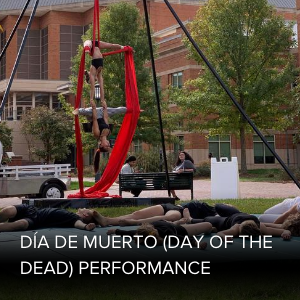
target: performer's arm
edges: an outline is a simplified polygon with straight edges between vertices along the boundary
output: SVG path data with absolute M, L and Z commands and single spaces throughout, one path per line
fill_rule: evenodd
M 293 206 L 290 209 L 284 213 L 273 222 L 276 224 L 282 224 L 288 217 L 289 216 L 298 212 L 297 208 L 297 204 Z
M 118 44 L 114 44 L 101 41 L 100 42 L 100 49 L 113 49 L 117 50 L 122 49 L 125 47 L 123 46 Z

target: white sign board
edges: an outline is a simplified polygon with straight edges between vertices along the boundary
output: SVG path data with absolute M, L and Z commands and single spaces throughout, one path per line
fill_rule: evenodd
M 229 162 L 227 157 L 221 157 L 219 163 L 215 158 L 211 158 L 211 199 L 235 199 L 240 198 L 239 179 L 238 164 L 237 157 L 233 157 Z

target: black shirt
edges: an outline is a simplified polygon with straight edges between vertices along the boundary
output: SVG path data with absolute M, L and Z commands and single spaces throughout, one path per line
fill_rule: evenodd
M 185 228 L 181 226 L 175 225 L 172 223 L 162 220 L 160 221 L 156 221 L 152 223 L 151 223 L 158 232 L 159 236 L 163 239 L 167 236 L 176 236 L 181 242 L 188 234 Z M 116 229 L 116 234 L 119 235 L 123 236 L 124 235 L 128 235 L 132 236 L 137 235 L 137 231 L 136 230 L 132 230 L 128 231 L 126 230 Z

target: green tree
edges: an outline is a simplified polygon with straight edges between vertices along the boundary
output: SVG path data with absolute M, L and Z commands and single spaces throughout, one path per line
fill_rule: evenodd
M 294 45 L 292 28 L 292 24 L 286 24 L 283 18 L 277 15 L 273 8 L 267 4 L 267 0 L 210 0 L 207 5 L 199 10 L 194 20 L 190 25 L 190 31 L 193 37 L 206 56 L 247 114 L 253 120 L 257 127 L 266 132 L 270 129 L 282 130 L 288 127 L 292 121 L 291 103 L 292 99 L 290 87 L 290 83 L 294 81 L 295 69 L 295 60 L 289 49 Z M 234 134 L 239 137 L 241 144 L 241 169 L 242 173 L 247 173 L 246 156 L 246 134 L 251 132 L 252 130 L 212 74 L 206 68 L 196 79 L 186 83 L 184 90 L 173 92 L 169 101 L 175 102 L 190 118 L 185 122 L 188 129 L 197 131 L 208 130 L 209 135 L 224 134 Z M 191 58 L 195 59 L 200 65 L 204 63 L 191 45 L 185 40 Z
M 129 45 L 135 50 L 134 58 L 139 96 L 142 112 L 139 119 L 134 139 L 153 144 L 159 143 L 160 138 L 158 128 L 157 111 L 154 97 L 152 91 L 152 84 L 150 70 L 144 66 L 149 57 L 149 49 L 145 25 L 140 15 L 139 11 L 134 5 L 126 3 L 117 3 L 109 6 L 105 11 L 100 13 L 100 37 L 103 41 L 125 45 Z M 109 107 L 125 106 L 125 87 L 124 58 L 123 54 L 117 54 L 105 58 L 103 71 L 105 95 L 106 101 Z M 83 47 L 80 45 L 78 49 L 78 54 L 74 57 L 73 62 L 71 79 L 72 85 L 72 91 L 76 94 L 77 82 L 77 76 Z M 118 132 L 118 128 L 121 124 L 123 116 L 116 116 L 110 121 L 114 122 L 114 129 L 113 133 Z M 84 87 L 83 96 L 89 107 L 89 85 L 85 83 Z M 92 25 L 83 37 L 82 40 L 92 39 Z M 86 59 L 86 68 L 88 71 L 92 60 L 87 54 Z
M 27 141 L 31 144 L 29 149 L 32 153 L 45 161 L 45 162 L 50 163 L 57 159 L 59 160 L 64 159 L 69 152 L 69 146 L 73 132 L 72 125 L 72 119 L 67 116 L 65 112 L 52 110 L 44 106 L 39 106 L 29 111 L 22 117 L 21 124 L 21 130 L 24 134 Z M 42 146 L 38 144 L 41 142 Z M 34 139 L 35 143 L 32 143 Z
M 0 140 L 3 146 L 4 150 L 8 151 L 12 146 L 13 137 L 12 136 L 12 129 L 11 129 L 7 126 L 6 122 L 0 122 Z

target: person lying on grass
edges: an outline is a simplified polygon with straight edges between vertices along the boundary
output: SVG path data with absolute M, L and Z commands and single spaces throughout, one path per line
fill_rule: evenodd
M 287 219 L 287 217 L 298 212 L 300 212 L 300 196 L 293 198 L 288 198 L 277 204 L 267 209 L 259 218 L 260 221 L 263 222 L 281 224 Z
M 206 249 L 208 243 L 204 242 L 198 242 L 192 237 L 202 234 L 206 234 L 211 233 L 212 229 L 212 225 L 210 223 L 206 222 L 195 224 L 186 224 L 176 225 L 170 222 L 164 221 L 156 221 L 152 223 L 144 223 L 139 227 L 135 230 L 108 229 L 107 234 L 110 235 L 114 234 L 122 236 L 125 235 L 136 236 L 136 235 L 143 236 L 139 239 L 135 238 L 135 241 L 144 244 L 145 240 L 148 236 L 152 236 L 156 239 L 157 245 L 162 245 L 165 237 L 170 236 L 175 236 L 182 242 L 187 236 L 191 244 L 202 250 Z M 147 245 L 151 246 L 155 245 L 154 240 L 147 238 Z
M 98 225 L 104 227 L 112 225 L 126 226 L 133 225 L 140 225 L 143 223 L 151 223 L 157 221 L 164 220 L 173 222 L 179 220 L 183 217 L 183 211 L 188 209 L 193 217 L 198 218 L 203 218 L 207 216 L 214 216 L 216 213 L 213 207 L 205 203 L 197 201 L 193 201 L 180 205 L 176 205 L 168 203 L 164 204 L 151 206 L 134 212 L 130 214 L 117 217 L 105 217 L 95 211 L 93 216 L 96 221 Z
M 290 239 L 292 235 L 291 231 L 283 228 L 282 225 L 270 223 L 262 223 L 258 224 L 252 220 L 248 220 L 248 221 L 241 222 L 243 223 L 233 225 L 232 227 L 226 230 L 221 231 L 217 233 L 222 239 L 225 239 L 225 236 L 229 236 L 238 237 L 241 235 L 245 235 L 255 237 L 266 235 L 276 237 L 282 237 L 283 240 L 288 240 Z M 228 240 L 232 239 L 227 237 L 227 241 Z
M 21 204 L 22 205 L 7 206 L 0 211 L 0 232 L 21 231 L 31 230 L 43 228 L 75 228 L 89 231 L 93 230 L 96 226 L 93 216 L 93 211 L 86 209 L 79 209 L 76 214 L 68 211 L 68 210 L 56 208 L 37 208 L 31 205 Z
M 250 214 L 242 213 L 236 208 L 221 204 L 216 204 L 215 209 L 219 216 L 209 216 L 202 219 L 197 219 L 191 218 L 188 210 L 183 210 L 183 220 L 185 220 L 189 223 L 195 224 L 205 222 L 211 223 L 213 227 L 217 229 L 217 234 L 223 239 L 229 235 L 235 237 L 242 235 L 257 237 L 261 235 L 281 236 L 285 240 L 289 240 L 291 237 L 291 235 L 299 236 L 300 220 L 300 216 L 294 216 L 292 220 L 287 221 L 283 224 L 261 223 L 256 216 Z M 297 231 L 295 228 L 298 228 L 298 233 Z M 227 237 L 228 241 L 231 239 Z
M 170 221 L 175 221 L 181 219 L 183 216 L 182 211 L 183 213 L 183 207 L 179 206 L 168 203 L 166 204 L 156 205 L 144 208 L 127 215 L 123 215 L 118 217 L 105 217 L 96 211 L 93 212 L 93 216 L 99 226 L 104 227 L 112 225 L 115 226 L 115 225 L 119 226 L 140 225 L 144 223 L 151 223 L 157 221 L 163 220 Z

